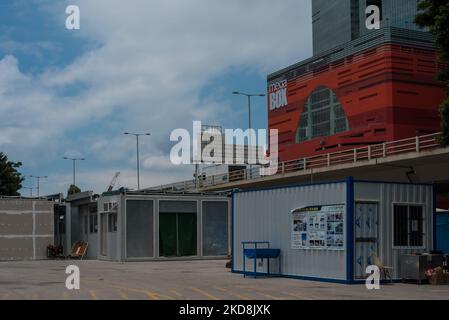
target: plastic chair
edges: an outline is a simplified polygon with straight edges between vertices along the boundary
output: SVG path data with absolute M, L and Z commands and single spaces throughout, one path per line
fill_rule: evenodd
M 379 257 L 375 254 L 372 255 L 372 260 L 375 266 L 377 266 L 382 274 L 383 274 L 385 280 L 387 280 L 388 277 L 392 283 L 393 282 L 392 277 L 393 268 L 388 266 L 384 266 Z

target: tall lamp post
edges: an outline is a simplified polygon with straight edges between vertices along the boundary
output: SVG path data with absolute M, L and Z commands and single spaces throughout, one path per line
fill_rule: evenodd
M 140 167 L 139 150 L 139 138 L 142 136 L 151 136 L 151 134 L 149 133 L 134 133 L 126 132 L 123 134 L 127 135 L 131 135 L 136 137 L 137 155 L 137 190 L 140 190 Z
M 46 179 L 49 177 L 47 176 L 35 176 L 31 175 L 29 177 L 38 179 L 37 180 L 37 196 L 39 199 L 40 195 L 40 180 L 42 179 Z
M 251 111 L 251 98 L 254 97 L 264 97 L 267 95 L 263 94 L 252 94 L 241 92 L 236 91 L 231 94 L 245 96 L 247 97 L 248 105 L 248 117 L 249 121 L 248 122 L 249 126 L 249 130 L 253 129 L 252 128 Z M 251 131 L 249 135 L 248 148 L 248 159 L 249 161 L 250 149 L 252 143 L 251 138 Z M 249 164 L 250 178 L 252 177 L 252 168 L 251 164 Z
M 85 161 L 85 158 L 75 158 L 65 157 L 62 159 L 72 161 L 73 175 L 73 186 L 76 186 L 76 180 L 75 176 L 76 166 L 76 161 Z

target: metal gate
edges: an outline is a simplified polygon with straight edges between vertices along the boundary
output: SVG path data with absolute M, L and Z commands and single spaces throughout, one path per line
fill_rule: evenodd
M 365 272 L 367 267 L 368 266 L 373 264 L 371 257 L 374 254 L 378 255 L 379 206 L 379 204 L 374 202 L 357 202 L 356 207 L 354 220 L 355 234 L 355 279 L 366 279 L 367 275 Z

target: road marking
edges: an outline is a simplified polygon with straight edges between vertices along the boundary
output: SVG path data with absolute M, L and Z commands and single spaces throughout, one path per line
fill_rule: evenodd
M 125 292 L 128 291 L 140 293 L 143 293 L 153 300 L 174 300 L 174 298 L 168 295 L 165 295 L 154 292 L 148 289 L 136 289 L 118 285 L 108 285 L 108 287 L 112 288 L 119 289 L 119 291 L 124 291 L 123 294 L 125 294 L 127 301 L 129 298 Z
M 94 290 L 89 290 L 89 293 L 93 301 L 94 300 L 98 300 L 98 296 L 96 294 Z
M 63 299 L 65 300 L 69 300 L 69 293 L 66 291 L 64 291 L 63 294 Z
M 180 298 L 185 298 L 184 296 L 177 291 L 173 289 L 169 291 L 174 294 L 176 296 Z
M 254 289 L 254 287 L 247 285 L 233 285 L 233 287 L 245 289 Z
M 39 300 L 39 294 L 38 293 L 34 293 L 32 296 L 32 300 Z
M 129 300 L 129 298 L 125 291 L 121 290 L 118 290 L 119 295 L 121 296 L 122 300 Z
M 255 287 L 254 286 L 242 285 L 234 285 L 234 287 L 239 288 L 249 289 L 254 291 L 254 292 L 259 294 L 271 300 L 284 300 L 280 297 L 276 297 L 269 294 L 263 292 L 259 290 Z
M 249 298 L 244 296 L 237 293 L 232 292 L 226 289 L 221 287 L 214 286 L 212 287 L 218 290 L 226 293 L 234 297 L 236 297 L 241 300 L 252 300 Z
M 288 295 L 296 298 L 302 300 L 315 300 L 314 298 L 310 297 L 308 297 L 301 295 L 293 293 L 288 292 L 285 294 L 289 294 Z
M 271 300 L 283 300 L 282 298 L 273 296 L 269 294 L 262 292 L 258 290 L 255 290 L 255 292 Z
M 159 296 L 157 296 L 159 295 L 155 293 L 148 290 L 143 290 L 144 293 L 152 300 L 160 300 Z
M 160 295 L 160 297 L 164 300 L 176 300 L 176 299 L 168 295 Z
M 192 290 L 205 296 L 209 299 L 214 300 L 220 300 L 220 299 L 198 288 L 194 287 L 190 287 Z
M 8 293 L 4 293 L 3 295 L 2 293 L 2 298 L 0 299 L 4 300 L 7 300 L 10 296 L 10 294 Z

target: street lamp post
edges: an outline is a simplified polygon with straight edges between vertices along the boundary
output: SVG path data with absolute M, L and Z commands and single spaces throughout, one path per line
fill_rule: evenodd
M 137 190 L 140 190 L 140 171 L 139 146 L 139 140 L 140 136 L 149 136 L 152 134 L 148 133 L 132 133 L 126 132 L 123 134 L 128 135 L 132 135 L 136 137 L 137 156 Z
M 254 97 L 264 97 L 267 95 L 263 94 L 252 94 L 235 91 L 231 94 L 245 96 L 247 97 L 248 105 L 248 115 L 249 131 L 252 129 L 251 110 L 251 98 Z M 251 138 L 251 132 L 250 132 L 249 133 L 248 148 L 247 147 L 248 160 L 250 160 L 249 158 L 250 152 L 250 148 L 252 143 Z M 250 178 L 252 177 L 252 168 L 251 164 L 249 164 Z
M 30 191 L 30 197 L 34 196 L 33 195 L 33 189 L 35 188 L 29 187 L 23 187 L 23 189 L 31 190 Z
M 76 186 L 75 169 L 76 171 L 76 161 L 85 161 L 85 158 L 75 158 L 65 157 L 62 159 L 67 160 L 71 160 L 73 165 L 73 186 Z
M 35 176 L 31 175 L 29 177 L 38 179 L 37 180 L 37 196 L 39 199 L 40 195 L 40 179 L 45 179 L 49 177 L 47 176 Z

